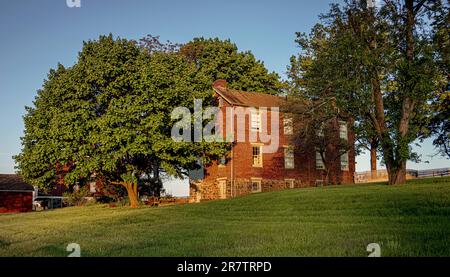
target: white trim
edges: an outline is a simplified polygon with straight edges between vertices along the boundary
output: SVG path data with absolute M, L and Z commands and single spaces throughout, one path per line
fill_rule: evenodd
M 260 110 L 259 109 L 257 110 L 252 110 L 250 113 L 250 121 L 249 123 L 250 131 L 260 133 L 262 132 L 262 115 Z M 253 125 L 253 121 L 254 123 L 253 117 L 254 117 L 258 118 L 256 122 L 258 126 L 256 126 L 256 129 Z
M 251 182 L 251 192 L 254 193 L 258 193 L 262 192 L 262 178 L 250 178 Z M 258 190 L 254 190 L 253 188 L 253 184 L 256 183 L 257 183 L 259 187 Z
M 287 136 L 293 135 L 294 128 L 293 127 L 293 119 L 292 115 L 290 116 L 286 114 L 284 114 L 283 119 L 283 131 L 284 135 L 289 135 Z
M 216 180 L 218 180 L 219 198 L 222 199 L 227 199 L 227 178 L 220 178 Z
M 349 164 L 350 166 L 349 157 L 349 153 L 347 150 L 347 152 L 342 155 L 341 154 L 340 161 L 341 171 L 349 171 Z M 344 167 L 343 162 L 343 157 L 346 157 L 346 164 Z
M 292 189 L 296 188 L 295 187 L 295 180 L 297 179 L 291 178 L 286 178 L 284 179 L 285 183 L 290 182 L 289 184 L 289 188 Z
M 315 152 L 315 162 L 316 170 L 325 170 L 326 168 L 325 169 L 325 164 L 319 151 L 317 149 Z M 318 161 L 320 161 L 320 164 L 318 164 Z M 320 159 L 317 158 L 320 157 Z
M 252 147 L 254 146 L 255 147 L 262 146 L 266 145 L 263 143 L 251 143 Z
M 295 151 L 294 147 L 290 146 L 285 146 L 284 149 L 283 153 L 284 159 L 284 168 L 287 169 L 295 169 Z M 288 150 L 292 151 L 292 157 L 290 157 L 292 160 L 292 167 L 287 167 L 286 164 L 287 166 L 286 160 L 287 162 L 287 151 L 290 151 Z
M 225 97 L 217 88 L 213 87 L 213 90 L 218 94 L 231 105 L 235 105 L 237 103 L 234 103 Z
M 345 121 L 340 121 L 338 122 L 339 126 L 339 136 L 341 139 L 348 140 L 348 123 Z M 344 137 L 340 135 L 344 135 L 346 137 Z
M 253 145 L 252 143 L 252 153 L 251 151 L 252 157 L 252 167 L 257 168 L 263 168 L 263 148 L 262 150 L 263 145 Z M 259 148 L 260 164 L 256 164 L 254 163 L 254 159 L 253 148 Z

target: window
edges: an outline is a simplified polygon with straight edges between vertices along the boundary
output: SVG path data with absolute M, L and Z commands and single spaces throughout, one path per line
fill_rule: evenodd
M 294 151 L 293 147 L 285 147 L 284 149 L 285 167 L 287 169 L 293 169 L 294 167 Z
M 349 171 L 349 155 L 347 151 L 346 153 L 341 156 L 341 170 L 344 171 Z
M 316 151 L 316 169 L 321 169 L 319 170 L 325 169 L 325 168 L 321 155 L 319 151 Z
M 261 126 L 261 115 L 258 111 L 255 111 L 251 112 L 251 131 L 258 132 L 262 129 Z
M 344 121 L 340 121 L 339 124 L 340 129 L 339 127 L 340 138 L 343 139 L 347 140 L 348 138 L 348 134 L 347 123 Z
M 252 148 L 253 162 L 253 166 L 256 167 L 262 167 L 263 163 L 262 162 L 262 146 L 253 146 Z
M 287 115 L 285 115 L 285 118 L 283 120 L 284 130 L 284 134 L 287 135 L 292 135 L 293 133 L 293 118 L 291 116 Z
M 251 185 L 252 193 L 257 193 L 262 191 L 261 186 L 261 180 L 257 179 L 252 179 L 251 181 Z
M 290 188 L 291 189 L 295 188 L 295 180 L 293 179 L 285 179 L 286 188 Z
M 220 179 L 219 181 L 218 179 L 219 193 L 219 198 L 222 199 L 226 199 L 227 197 L 226 192 L 227 194 L 227 180 L 225 179 Z

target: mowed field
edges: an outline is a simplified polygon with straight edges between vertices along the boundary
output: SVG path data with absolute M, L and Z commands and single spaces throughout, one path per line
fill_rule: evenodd
M 450 177 L 412 181 L 405 185 L 391 187 L 381 183 L 292 190 L 258 194 L 228 200 L 155 208 L 145 207 L 134 209 L 103 206 L 73 207 L 50 211 L 22 214 L 0 215 L 0 256 L 67 256 L 66 246 L 70 243 L 78 243 L 81 248 L 81 256 L 368 256 L 367 244 L 378 243 L 381 248 L 381 256 L 450 256 Z

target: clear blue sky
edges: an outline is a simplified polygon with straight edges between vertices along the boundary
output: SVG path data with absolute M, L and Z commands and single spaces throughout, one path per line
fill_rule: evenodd
M 68 66 L 72 65 L 81 49 L 83 40 L 95 39 L 102 34 L 110 34 L 130 39 L 139 39 L 147 34 L 160 35 L 163 40 L 170 40 L 174 42 L 186 42 L 197 36 L 229 38 L 238 45 L 240 50 L 251 50 L 256 57 L 264 62 L 269 70 L 278 72 L 283 76 L 290 56 L 296 53 L 295 32 L 300 31 L 308 32 L 316 21 L 319 14 L 327 11 L 331 0 L 261 1 L 216 1 L 210 0 L 192 1 L 110 0 L 81 0 L 82 8 L 68 8 L 65 0 L 42 0 L 36 1 L 15 0 L 2 2 L 0 8 L 0 125 L 1 129 L 0 142 L 0 173 L 10 173 L 14 171 L 14 163 L 11 157 L 20 151 L 20 137 L 23 133 L 23 123 L 24 105 L 31 105 L 36 92 L 41 86 L 50 68 L 55 68 L 58 62 Z M 409 163 L 408 168 L 429 168 L 450 167 L 450 161 L 437 157 L 431 158 L 427 156 L 434 153 L 433 146 L 427 141 L 419 151 L 430 163 L 415 164 Z M 357 171 L 369 169 L 368 156 L 362 156 L 358 158 Z

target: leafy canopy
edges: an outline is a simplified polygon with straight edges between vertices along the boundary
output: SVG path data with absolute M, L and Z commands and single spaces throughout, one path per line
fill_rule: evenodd
M 75 65 L 69 68 L 59 65 L 56 70 L 51 70 L 42 88 L 38 92 L 32 107 L 26 107 L 25 124 L 25 133 L 22 139 L 23 148 L 21 153 L 15 157 L 18 170 L 28 181 L 43 188 L 51 188 L 59 178 L 64 178 L 66 184 L 88 181 L 94 173 L 112 183 L 138 184 L 143 175 L 157 183 L 161 184 L 160 171 L 177 176 L 184 175 L 190 169 L 197 168 L 199 157 L 206 163 L 224 155 L 228 150 L 228 146 L 220 143 L 192 143 L 174 142 L 171 137 L 171 129 L 174 123 L 170 115 L 175 107 L 186 107 L 193 111 L 194 99 L 203 99 L 207 105 L 212 98 L 211 84 L 218 78 L 226 78 L 232 87 L 249 90 L 275 92 L 280 91 L 281 85 L 276 74 L 268 72 L 261 63 L 249 52 L 240 53 L 234 44 L 228 41 L 197 39 L 183 46 L 169 43 L 160 43 L 157 37 L 148 37 L 139 43 L 110 36 L 102 36 L 97 40 L 85 42 Z

